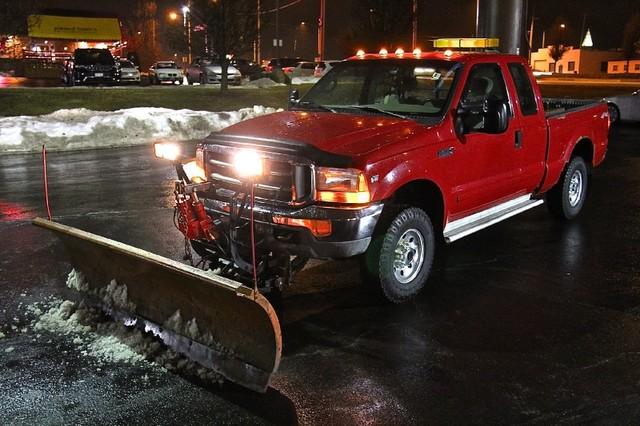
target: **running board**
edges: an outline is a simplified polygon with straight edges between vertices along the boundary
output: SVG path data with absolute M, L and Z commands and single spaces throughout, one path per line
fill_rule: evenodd
M 544 200 L 531 199 L 532 195 L 528 194 L 511 200 L 488 209 L 449 223 L 446 226 L 443 233 L 446 242 L 450 243 L 500 222 L 544 203 Z

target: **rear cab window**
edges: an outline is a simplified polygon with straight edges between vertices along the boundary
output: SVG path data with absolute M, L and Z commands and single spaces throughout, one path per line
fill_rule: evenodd
M 523 64 L 517 63 L 512 63 L 508 65 L 509 71 L 514 82 L 520 106 L 521 112 L 524 116 L 535 115 L 538 111 L 536 100 L 529 76 Z

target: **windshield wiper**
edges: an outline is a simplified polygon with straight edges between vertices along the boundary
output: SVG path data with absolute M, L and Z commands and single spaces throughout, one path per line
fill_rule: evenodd
M 373 112 L 393 116 L 399 118 L 406 119 L 407 117 L 403 115 L 385 110 L 376 107 L 364 105 L 348 105 L 346 106 L 340 106 L 340 108 L 351 109 L 356 109 L 364 111 Z
M 314 109 L 326 111 L 334 113 L 336 112 L 335 110 L 329 107 L 310 101 L 301 101 L 296 104 L 295 107 Z

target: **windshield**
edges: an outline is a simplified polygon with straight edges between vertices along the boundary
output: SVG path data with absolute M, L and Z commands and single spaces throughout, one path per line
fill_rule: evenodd
M 443 115 L 453 88 L 455 76 L 461 67 L 459 63 L 440 60 L 408 59 L 389 60 L 350 61 L 335 63 L 333 68 L 300 100 L 298 107 L 330 110 L 337 112 L 377 113 L 414 118 L 427 117 L 438 118 Z
M 165 62 L 163 63 L 161 62 L 157 64 L 157 68 L 160 69 L 170 69 L 175 68 L 177 67 L 175 63 L 169 62 Z
M 120 66 L 123 68 L 135 68 L 134 64 L 128 60 L 120 60 Z
M 89 50 L 76 50 L 74 59 L 76 64 L 83 65 L 114 65 L 115 63 L 114 58 L 108 50 L 91 49 Z

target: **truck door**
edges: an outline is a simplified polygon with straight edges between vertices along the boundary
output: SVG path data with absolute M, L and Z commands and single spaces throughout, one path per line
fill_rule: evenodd
M 509 63 L 508 67 L 513 85 L 511 91 L 516 93 L 516 103 L 520 114 L 517 114 L 514 144 L 515 151 L 514 155 L 518 174 L 518 179 L 527 193 L 533 192 L 541 182 L 544 173 L 547 139 L 547 127 L 543 108 L 538 105 L 531 81 L 531 77 L 522 63 Z
M 522 189 L 516 180 L 517 168 L 514 159 L 514 143 L 517 126 L 513 119 L 509 119 L 509 126 L 505 132 L 498 134 L 485 133 L 482 115 L 464 116 L 466 132 L 460 139 L 461 143 L 458 148 L 461 152 L 460 159 L 464 158 L 456 171 L 458 183 L 456 189 L 457 210 L 463 214 L 473 213 L 516 195 Z M 495 63 L 481 63 L 475 65 L 470 69 L 466 83 L 462 93 L 460 105 L 478 105 L 489 99 L 506 102 L 511 105 L 501 67 Z

